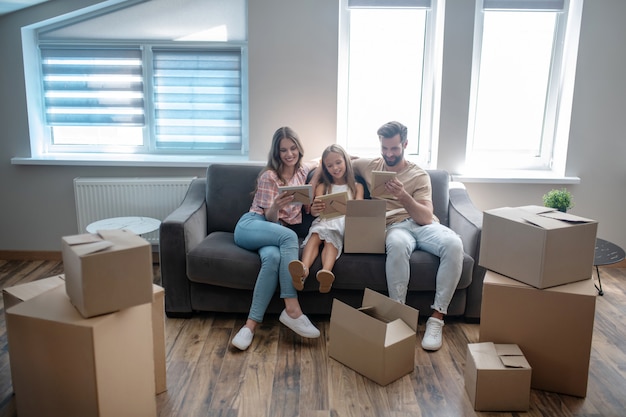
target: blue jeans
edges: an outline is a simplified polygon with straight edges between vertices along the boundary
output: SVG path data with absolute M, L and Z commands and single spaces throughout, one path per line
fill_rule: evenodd
M 453 296 L 461 276 L 463 260 L 463 246 L 460 237 L 453 231 L 447 227 L 438 223 L 420 226 L 410 219 L 392 225 L 387 228 L 386 239 L 386 273 L 388 289 L 390 298 L 405 304 L 410 275 L 409 257 L 416 248 L 440 257 L 440 263 L 436 278 L 436 290 L 434 302 L 431 308 L 445 314 Z
M 289 262 L 298 259 L 299 252 L 298 237 L 294 231 L 277 223 L 267 221 L 264 216 L 253 212 L 248 212 L 242 216 L 235 227 L 234 240 L 237 245 L 245 249 L 258 252 L 261 259 L 261 268 L 257 278 L 253 294 L 251 309 L 248 318 L 260 323 L 263 319 L 264 315 L 278 284 L 280 284 L 280 298 L 297 298 L 297 293 L 292 283 L 288 267 Z

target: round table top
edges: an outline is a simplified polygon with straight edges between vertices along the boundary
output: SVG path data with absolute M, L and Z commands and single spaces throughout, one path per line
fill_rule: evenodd
M 611 242 L 607 241 L 603 239 L 597 238 L 596 241 L 594 261 L 594 266 L 611 264 L 619 262 L 625 259 L 625 252 L 622 248 L 615 244 Z
M 87 232 L 92 233 L 96 233 L 100 230 L 113 230 L 126 229 L 138 235 L 140 235 L 155 231 L 160 227 L 161 220 L 148 217 L 131 216 L 129 217 L 119 217 L 104 219 L 91 223 L 86 228 Z

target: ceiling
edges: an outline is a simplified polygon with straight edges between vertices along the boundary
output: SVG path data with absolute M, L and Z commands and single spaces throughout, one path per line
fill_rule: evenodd
M 44 2 L 50 0 L 10 0 L 8 1 L 0 1 L 0 15 L 8 14 L 9 13 Z

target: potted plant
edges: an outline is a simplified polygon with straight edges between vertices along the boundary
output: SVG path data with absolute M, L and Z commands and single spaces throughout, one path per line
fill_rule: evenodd
M 562 189 L 554 189 L 543 195 L 543 200 L 544 206 L 556 209 L 562 212 L 565 212 L 569 209 L 573 207 L 572 194 L 564 188 Z

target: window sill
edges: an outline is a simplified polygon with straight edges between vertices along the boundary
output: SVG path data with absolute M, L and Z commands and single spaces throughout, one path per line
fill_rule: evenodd
M 175 167 L 204 168 L 213 163 L 224 163 L 250 165 L 255 165 L 264 164 L 264 161 L 250 161 L 247 156 L 228 155 L 216 156 L 205 156 L 183 155 L 174 156 L 168 155 L 122 154 L 111 155 L 93 154 L 57 154 L 32 157 L 13 157 L 10 162 L 14 165 L 47 165 L 70 166 L 109 166 L 142 167 Z
M 516 183 L 523 184 L 580 184 L 581 181 L 579 177 L 572 177 L 554 174 L 549 172 L 541 171 L 500 171 L 460 174 L 451 174 L 453 180 L 464 183 L 505 183 L 512 184 Z

